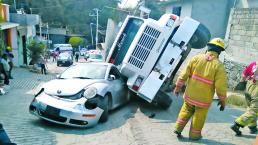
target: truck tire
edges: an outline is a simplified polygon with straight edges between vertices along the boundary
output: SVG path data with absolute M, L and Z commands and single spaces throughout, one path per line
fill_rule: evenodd
M 190 44 L 192 48 L 196 49 L 200 49 L 205 47 L 209 41 L 211 37 L 211 36 L 210 32 L 208 28 L 202 24 L 200 24 L 196 30 L 194 34 L 190 40 L 189 43 Z
M 168 95 L 162 91 L 159 90 L 156 96 L 156 101 L 158 106 L 159 106 L 163 109 L 167 110 L 170 106 L 172 102 L 172 100 L 169 95 Z

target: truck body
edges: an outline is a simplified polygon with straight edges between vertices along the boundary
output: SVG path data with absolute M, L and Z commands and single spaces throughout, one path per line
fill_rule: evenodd
M 144 19 L 131 16 L 128 16 L 124 22 L 111 48 L 106 61 L 115 64 L 119 69 L 122 74 L 128 78 L 127 83 L 128 88 L 142 98 L 149 102 L 153 102 L 156 96 L 164 96 L 164 92 L 162 95 L 157 95 L 162 85 L 179 67 L 189 52 L 190 46 L 190 42 L 199 48 L 205 46 L 210 37 L 209 31 L 205 29 L 208 35 L 202 45 L 198 44 L 200 39 L 195 35 L 199 27 L 203 26 L 197 21 L 188 17 L 185 18 L 181 21 L 178 16 L 171 14 L 164 14 L 158 21 L 151 19 Z

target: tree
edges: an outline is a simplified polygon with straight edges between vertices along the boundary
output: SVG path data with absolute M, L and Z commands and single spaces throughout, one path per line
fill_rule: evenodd
M 79 48 L 78 47 L 83 45 L 84 43 L 84 39 L 80 37 L 74 36 L 76 37 L 72 37 L 70 38 L 68 43 L 72 45 L 74 49 L 75 48 Z
M 29 51 L 29 56 L 31 59 L 30 64 L 32 65 L 38 62 L 42 54 L 43 54 L 46 47 L 46 45 L 44 43 L 40 42 L 32 41 L 29 45 L 28 47 Z

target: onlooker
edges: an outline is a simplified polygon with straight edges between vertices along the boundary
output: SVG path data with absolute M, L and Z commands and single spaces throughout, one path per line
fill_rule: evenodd
M 55 50 L 53 53 L 53 62 L 55 62 L 57 58 L 58 54 Z
M 76 62 L 78 62 L 79 56 L 80 54 L 77 50 L 75 53 L 75 58 Z
M 12 52 L 12 49 L 9 45 L 6 50 L 7 58 L 8 58 L 7 61 L 9 65 L 9 73 L 8 74 L 10 79 L 14 79 L 13 78 L 11 74 L 13 67 L 13 60 L 14 56 Z
M 1 60 L 1 64 L 3 65 L 3 69 L 2 73 L 3 73 L 5 78 L 4 79 L 4 84 L 9 85 L 9 74 L 8 76 L 10 68 L 10 67 L 7 61 L 8 57 L 7 59 L 7 54 L 3 54 Z
M 40 61 L 39 61 L 41 69 L 41 73 L 46 75 L 47 74 L 46 71 L 46 61 L 43 56 L 41 56 Z

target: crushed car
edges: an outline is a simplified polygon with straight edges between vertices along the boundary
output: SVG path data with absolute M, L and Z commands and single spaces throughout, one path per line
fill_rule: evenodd
M 50 81 L 44 84 L 40 90 L 35 96 L 29 107 L 29 112 L 34 115 L 45 120 L 56 123 L 70 126 L 81 127 L 87 127 L 96 125 L 99 121 L 104 122 L 108 120 L 109 111 L 118 107 L 130 100 L 130 95 L 128 92 L 125 79 L 120 73 L 118 69 L 113 64 L 107 63 L 81 63 L 79 64 L 73 65 L 59 75 L 58 75 L 56 79 Z

